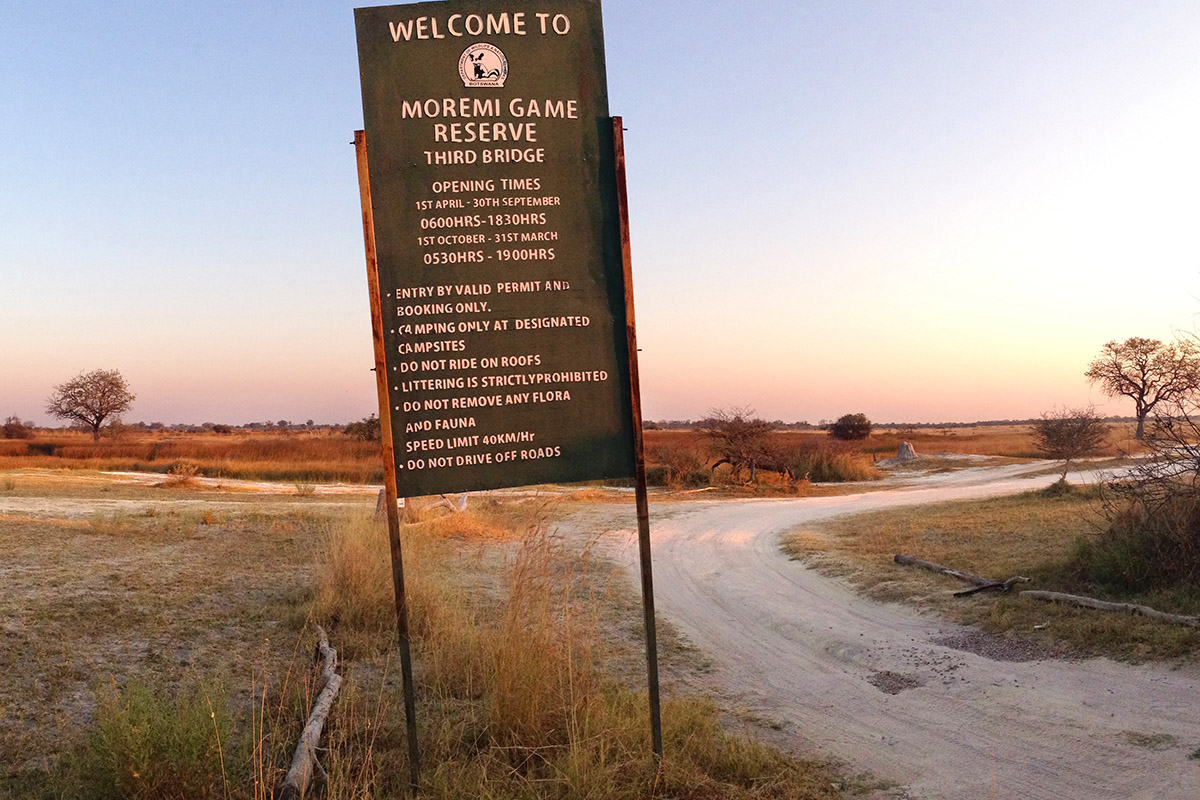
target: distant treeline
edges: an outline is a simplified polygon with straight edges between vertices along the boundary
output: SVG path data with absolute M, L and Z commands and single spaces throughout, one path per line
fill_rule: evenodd
M 317 423 L 312 420 L 304 422 L 294 422 L 286 420 L 253 422 L 236 425 L 208 422 L 200 424 L 181 423 L 145 422 L 140 421 L 128 423 L 118 422 L 114 427 L 121 431 L 136 432 L 209 433 L 227 434 L 239 431 L 341 431 L 347 427 L 345 423 Z M 57 427 L 37 426 L 30 421 L 23 424 L 32 430 L 50 431 L 57 430 L 88 430 L 85 426 L 77 424 Z M 110 426 L 105 426 L 104 431 L 110 431 Z
M 891 422 L 873 423 L 875 429 L 895 429 L 908 430 L 1001 426 L 1030 425 L 1040 421 L 1039 417 L 1026 419 L 988 420 L 970 422 L 900 423 Z M 646 430 L 691 430 L 703 423 L 702 420 L 648 420 L 643 424 Z M 774 430 L 808 430 L 819 431 L 826 430 L 832 421 L 822 420 L 815 424 L 806 421 L 788 422 L 781 420 L 768 421 Z M 1137 418 L 1129 416 L 1112 416 L 1103 418 L 1106 423 L 1135 423 Z
M 238 425 L 207 422 L 201 424 L 150 422 L 118 423 L 121 429 L 132 432 L 219 433 L 232 433 L 236 431 L 345 431 L 347 423 L 317 423 L 312 420 L 302 422 L 280 421 L 251 422 Z M 1026 419 L 992 420 L 969 422 L 907 423 L 873 423 L 874 429 L 889 429 L 910 430 L 999 426 L 1030 425 L 1039 422 L 1037 418 Z M 643 427 L 647 430 L 692 430 L 704 423 L 705 419 L 689 420 L 646 420 Z M 804 421 L 787 422 L 782 420 L 773 420 L 768 423 L 774 430 L 826 431 L 832 421 L 822 420 L 815 424 Z M 31 422 L 22 423 L 31 430 L 83 430 L 79 425 L 58 428 L 36 426 Z M 1129 416 L 1112 416 L 1103 418 L 1106 423 L 1135 423 L 1137 418 Z

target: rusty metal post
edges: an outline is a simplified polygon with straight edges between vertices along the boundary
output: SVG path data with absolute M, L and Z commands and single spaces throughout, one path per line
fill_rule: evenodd
M 398 639 L 402 674 L 410 767 L 410 788 L 414 794 L 418 791 L 420 766 L 415 705 L 415 695 L 410 650 L 410 640 L 401 548 L 397 481 L 386 368 L 384 331 L 374 230 L 365 133 L 360 130 L 354 133 L 354 144 L 356 152 L 371 311 L 376 375 L 384 466 L 384 490 L 392 568 Z
M 663 754 L 657 648 L 645 462 L 632 277 L 631 252 L 622 117 L 612 117 L 613 128 L 622 257 L 625 289 L 626 329 L 628 350 L 633 422 L 637 518 L 646 645 L 652 741 L 654 753 L 661 762 Z

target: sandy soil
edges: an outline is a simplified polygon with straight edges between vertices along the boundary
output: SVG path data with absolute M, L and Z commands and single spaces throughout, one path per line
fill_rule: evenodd
M 938 641 L 976 642 L 981 635 L 900 606 L 880 604 L 858 596 L 844 584 L 787 559 L 778 549 L 779 534 L 805 521 L 892 507 L 1012 493 L 1049 484 L 1057 476 L 1019 477 L 1041 465 L 1018 464 L 926 476 L 921 486 L 845 496 L 786 500 L 700 501 L 664 507 L 651 521 L 657 609 L 715 662 L 727 708 L 739 708 L 778 725 L 798 752 L 833 757 L 898 785 L 888 796 L 909 798 L 1016 797 L 1073 800 L 1158 800 L 1200 797 L 1200 761 L 1188 758 L 1200 745 L 1200 671 L 1194 667 L 1132 666 L 1105 660 L 1001 662 Z M 636 568 L 636 538 L 625 534 L 616 549 L 622 561 Z M 594 507 L 583 513 L 591 526 L 620 510 Z M 630 524 L 627 509 L 618 524 Z

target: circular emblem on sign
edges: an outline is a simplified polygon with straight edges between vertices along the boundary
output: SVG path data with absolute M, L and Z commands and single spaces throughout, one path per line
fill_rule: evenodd
M 506 57 L 499 48 L 488 43 L 477 43 L 469 47 L 462 53 L 459 63 L 459 73 L 466 87 L 503 87 L 508 74 L 508 65 Z

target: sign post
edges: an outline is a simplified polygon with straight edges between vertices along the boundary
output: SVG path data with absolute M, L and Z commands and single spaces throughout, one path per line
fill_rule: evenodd
M 599 0 L 453 0 L 355 10 L 366 133 L 356 135 L 369 268 L 377 276 L 371 285 L 381 420 L 386 446 L 390 530 L 397 496 L 411 497 L 545 483 L 620 478 L 636 478 L 654 751 L 661 756 L 657 667 L 621 123 L 609 115 Z M 400 564 L 398 536 L 393 535 L 393 563 Z M 406 623 L 400 621 L 403 656 L 407 649 Z
M 418 788 L 420 771 L 415 708 L 415 692 L 412 673 L 410 639 L 403 568 L 394 450 L 390 416 L 383 412 L 387 407 L 388 397 L 382 311 L 379 299 L 379 280 L 365 132 L 356 130 L 354 140 L 358 172 L 372 322 L 377 390 L 380 406 L 381 439 L 384 459 L 384 494 L 388 532 L 402 676 L 410 766 L 410 787 L 415 792 Z
M 635 321 L 624 144 L 623 118 L 612 117 L 623 270 L 626 290 L 626 323 L 632 406 L 634 426 L 635 487 L 647 662 L 649 695 L 653 751 L 660 760 L 663 755 L 655 617 L 646 475 Z

